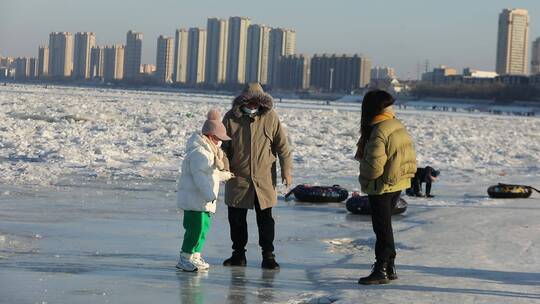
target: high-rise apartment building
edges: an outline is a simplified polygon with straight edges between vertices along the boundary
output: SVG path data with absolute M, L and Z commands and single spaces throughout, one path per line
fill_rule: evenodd
M 230 84 L 241 84 L 245 83 L 246 69 L 247 34 L 250 23 L 250 19 L 245 17 L 229 17 L 228 44 L 226 82 Z
M 350 92 L 357 89 L 366 87 L 370 82 L 371 60 L 365 57 L 358 55 L 328 55 L 324 54 L 322 55 L 314 55 L 311 60 L 310 77 L 310 86 L 316 89 L 327 92 Z
M 15 79 L 22 80 L 33 79 L 37 77 L 38 66 L 38 62 L 37 58 L 33 57 L 20 57 L 15 59 Z
M 38 58 L 34 57 L 32 57 L 29 59 L 28 76 L 29 78 L 34 79 L 38 78 Z
M 52 32 L 49 37 L 49 75 L 53 77 L 69 77 L 72 75 L 73 65 L 73 35 L 68 32 Z
M 190 84 L 199 84 L 205 82 L 206 42 L 206 30 L 201 28 L 190 28 L 188 35 L 188 55 L 187 78 L 187 82 Z
M 78 79 L 88 79 L 91 77 L 90 68 L 91 54 L 91 50 L 95 45 L 95 37 L 94 33 L 90 32 L 80 32 L 75 34 L 74 49 L 73 78 Z
M 217 85 L 225 83 L 227 74 L 227 62 L 228 40 L 228 22 L 226 19 L 212 18 L 208 18 L 207 23 L 206 61 L 205 71 L 206 83 L 213 85 Z
M 378 80 L 395 79 L 396 77 L 395 69 L 390 67 L 385 67 L 377 66 L 371 69 L 371 79 L 374 80 Z
M 540 37 L 534 41 L 532 45 L 531 60 L 531 69 L 530 73 L 534 75 L 536 74 L 540 74 Z
M 176 83 L 187 83 L 188 49 L 188 31 L 185 29 L 178 29 L 175 34 L 174 55 L 174 59 L 173 78 Z
M 267 84 L 269 51 L 269 45 L 271 28 L 264 25 L 253 24 L 249 26 L 247 44 L 246 82 L 259 82 L 264 85 Z
M 270 45 L 268 69 L 268 83 L 273 86 L 277 84 L 279 73 L 279 61 L 282 56 L 291 55 L 295 54 L 296 50 L 296 35 L 295 31 L 288 29 L 279 28 L 275 28 L 271 30 L 270 37 Z
M 38 77 L 41 77 L 40 78 L 49 76 L 49 49 L 48 47 L 40 46 L 38 50 Z
M 122 45 L 114 45 L 105 47 L 104 52 L 104 69 L 103 67 L 104 80 L 107 81 L 119 80 L 124 78 L 124 71 L 125 61 L 124 63 L 125 55 L 125 47 Z
M 129 30 L 126 36 L 126 43 L 124 57 L 123 77 L 127 80 L 131 80 L 135 78 L 140 73 L 141 65 L 142 47 L 143 33 L 136 32 Z
M 30 58 L 26 57 L 17 57 L 15 61 L 15 79 L 18 80 L 25 80 L 29 78 Z
M 305 55 L 286 55 L 281 57 L 279 64 L 279 70 L 280 74 L 278 78 L 278 86 L 280 89 L 293 91 L 304 90 L 308 89 L 310 85 L 310 60 L 309 56 Z
M 497 43 L 496 66 L 496 72 L 500 75 L 508 74 L 517 75 L 524 75 L 528 74 L 529 23 L 529 18 L 528 11 L 523 9 L 504 9 L 499 15 L 498 38 Z
M 160 82 L 168 83 L 172 83 L 173 78 L 174 56 L 174 40 L 172 37 L 168 37 L 160 35 L 157 40 L 156 66 L 156 75 Z
M 0 67 L 11 68 L 15 60 L 13 57 L 0 57 Z
M 90 76 L 92 79 L 96 78 L 103 79 L 104 77 L 104 58 L 105 48 L 101 46 L 91 48 L 91 53 L 90 72 Z

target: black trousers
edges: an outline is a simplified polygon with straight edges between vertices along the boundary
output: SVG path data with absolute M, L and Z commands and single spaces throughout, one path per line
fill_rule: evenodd
M 432 183 L 431 181 L 423 181 L 415 176 L 415 177 L 411 179 L 411 184 L 412 190 L 413 190 L 411 195 L 415 195 L 421 192 L 422 190 L 422 183 L 425 182 L 426 184 L 426 195 L 429 196 L 431 191 Z
M 257 197 L 255 197 L 255 202 L 254 202 L 259 235 L 259 245 L 261 246 L 263 254 L 268 254 L 273 253 L 274 249 L 273 243 L 275 234 L 275 223 L 272 214 L 272 208 L 268 208 L 263 210 L 260 209 L 260 205 Z M 230 226 L 230 231 L 231 239 L 233 243 L 232 248 L 235 251 L 239 251 L 244 252 L 248 241 L 247 214 L 248 209 L 228 207 L 228 218 Z
M 393 261 L 395 259 L 396 255 L 391 218 L 392 214 L 393 202 L 399 198 L 401 191 L 388 193 L 378 195 L 369 195 L 368 197 L 372 211 L 372 219 L 373 231 L 375 232 L 376 238 L 375 253 L 377 262 L 386 263 Z

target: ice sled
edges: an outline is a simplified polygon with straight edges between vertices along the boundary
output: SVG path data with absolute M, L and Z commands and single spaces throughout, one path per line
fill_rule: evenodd
M 371 215 L 372 211 L 368 200 L 368 196 L 360 196 L 356 191 L 346 202 L 346 208 L 350 213 L 356 214 Z M 406 211 L 408 204 L 403 198 L 399 197 L 399 198 L 395 200 L 392 204 L 392 214 L 400 214 Z
M 494 185 L 489 187 L 487 191 L 488 195 L 492 198 L 527 198 L 531 196 L 533 190 L 540 193 L 540 191 L 530 186 L 522 185 L 516 185 L 499 183 L 498 185 Z
M 340 202 L 345 200 L 348 196 L 348 191 L 338 185 L 328 186 L 318 186 L 302 185 L 298 185 L 290 191 L 284 196 L 286 200 L 292 193 L 298 201 L 307 202 L 321 203 L 334 202 Z

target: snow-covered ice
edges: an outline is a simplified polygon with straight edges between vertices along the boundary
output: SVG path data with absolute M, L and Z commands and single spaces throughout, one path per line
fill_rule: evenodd
M 0 90 L 0 303 L 120 303 L 224 303 L 527 303 L 540 302 L 540 201 L 537 194 L 525 200 L 491 200 L 486 195 L 486 187 L 499 181 L 540 185 L 540 119 L 531 117 L 495 116 L 486 114 L 398 110 L 398 114 L 415 139 L 419 165 L 431 165 L 443 172 L 434 188 L 435 199 L 407 198 L 410 205 L 406 215 L 394 217 L 400 279 L 386 286 L 368 287 L 356 285 L 357 278 L 368 273 L 373 259 L 374 238 L 369 217 L 349 215 L 342 204 L 310 204 L 281 201 L 275 212 L 277 225 L 276 254 L 283 268 L 278 272 L 261 271 L 254 216 L 250 213 L 250 238 L 247 269 L 223 268 L 220 262 L 231 253 L 225 207 L 220 204 L 204 253 L 212 267 L 208 273 L 192 274 L 176 272 L 174 267 L 181 238 L 180 214 L 175 209 L 175 180 L 183 152 L 186 135 L 199 128 L 209 108 L 217 106 L 225 113 L 231 102 L 230 96 L 124 90 L 10 84 Z M 285 100 L 275 105 L 294 145 L 295 183 L 340 184 L 350 190 L 358 190 L 358 165 L 353 159 L 360 117 L 358 104 L 324 104 L 314 101 Z
M 64 87 L 9 86 L 0 88 L 0 182 L 52 185 L 69 176 L 96 178 L 143 178 L 174 180 L 182 157 L 186 135 L 200 128 L 208 108 L 217 106 L 224 112 L 230 107 L 231 97 L 171 93 Z M 446 177 L 465 181 L 479 175 L 532 174 L 538 171 L 540 158 L 540 119 L 508 116 L 475 115 L 420 111 L 398 111 L 400 116 L 415 138 L 420 164 L 431 164 L 443 171 Z M 275 103 L 282 119 L 288 128 L 294 148 L 296 174 L 302 173 L 302 180 L 309 182 L 319 181 L 321 172 L 331 180 L 356 174 L 357 166 L 353 158 L 359 127 L 359 104 L 326 106 L 304 101 Z

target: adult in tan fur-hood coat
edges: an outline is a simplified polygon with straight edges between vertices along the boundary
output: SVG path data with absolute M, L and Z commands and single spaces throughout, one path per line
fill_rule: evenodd
M 233 261 L 228 265 L 234 265 L 246 258 L 244 254 L 247 241 L 247 227 L 246 220 L 247 210 L 255 208 L 259 230 L 259 242 L 263 251 L 263 265 L 265 260 L 273 259 L 274 221 L 272 217 L 272 207 L 277 204 L 276 179 L 276 161 L 279 157 L 282 180 L 289 186 L 292 182 L 292 160 L 286 133 L 273 107 L 272 97 L 264 92 L 259 83 L 253 83 L 246 86 L 242 93 L 234 99 L 231 109 L 225 115 L 223 121 L 228 134 L 233 140 L 224 143 L 222 147 L 228 158 L 231 172 L 236 176 L 228 181 L 225 188 L 225 202 L 228 206 L 229 218 L 234 252 L 232 257 L 223 264 Z M 275 261 L 269 261 L 271 265 L 279 267 Z

